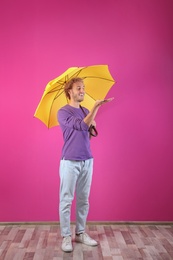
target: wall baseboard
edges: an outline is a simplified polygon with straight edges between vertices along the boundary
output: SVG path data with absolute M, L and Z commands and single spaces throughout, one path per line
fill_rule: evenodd
M 87 225 L 173 225 L 173 221 L 89 221 L 88 220 Z M 58 225 L 60 224 L 59 221 L 49 221 L 37 222 L 34 221 L 30 222 L 0 222 L 0 225 Z M 72 221 L 71 224 L 74 225 L 75 225 L 75 222 Z

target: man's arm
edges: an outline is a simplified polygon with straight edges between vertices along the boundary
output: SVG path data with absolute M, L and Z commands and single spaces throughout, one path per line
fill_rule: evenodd
M 88 114 L 84 119 L 83 121 L 89 126 L 91 125 L 94 120 L 100 106 L 104 104 L 105 103 L 112 101 L 114 98 L 108 98 L 110 99 L 101 100 L 97 100 L 94 105 L 93 107 Z
M 63 108 L 61 108 L 58 112 L 58 121 L 62 128 L 63 127 L 67 127 L 73 129 L 75 129 L 81 131 L 88 131 L 89 127 L 83 120 L 75 116 L 67 110 Z

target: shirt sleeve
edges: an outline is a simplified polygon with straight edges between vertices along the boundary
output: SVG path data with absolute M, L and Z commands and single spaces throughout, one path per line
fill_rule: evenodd
M 83 119 L 80 118 L 71 113 L 65 109 L 60 109 L 58 112 L 58 121 L 60 125 L 60 126 L 65 127 L 66 127 L 81 131 L 88 131 L 89 127 L 88 126 L 83 120 Z

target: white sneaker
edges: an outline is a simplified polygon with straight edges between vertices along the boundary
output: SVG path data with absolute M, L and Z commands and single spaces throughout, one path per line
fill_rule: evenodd
M 69 252 L 73 251 L 72 245 L 71 236 L 66 236 L 68 237 L 64 237 L 62 242 L 62 246 L 61 249 L 65 252 Z
M 86 233 L 82 233 L 80 234 L 75 236 L 75 241 L 81 243 L 82 243 L 89 246 L 97 246 L 98 244 L 98 242 L 93 239 Z

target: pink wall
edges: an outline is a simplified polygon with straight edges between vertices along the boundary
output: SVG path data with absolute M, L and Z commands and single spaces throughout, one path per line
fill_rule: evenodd
M 172 12 L 173 4 L 172 0 L 134 0 L 82 1 L 34 0 L 26 1 L 20 0 L 12 1 L 1 1 L 0 15 L 1 33 L 0 63 L 1 79 L 1 89 L 0 116 L 1 120 L 0 145 L 0 221 L 58 221 L 59 178 L 58 171 L 61 148 L 63 143 L 60 128 L 56 127 L 49 130 L 37 119 L 33 115 L 47 82 L 65 71 L 68 67 L 101 64 L 108 64 L 111 72 L 117 83 L 109 92 L 108 97 L 115 96 L 115 101 L 101 108 L 97 117 L 97 127 L 99 131 L 99 136 L 91 141 L 95 161 L 93 182 L 90 199 L 91 205 L 88 220 L 93 221 L 169 221 L 173 220 L 173 162 L 172 158 L 173 150 L 173 101 L 173 19 Z M 74 221 L 74 206 L 72 217 Z

